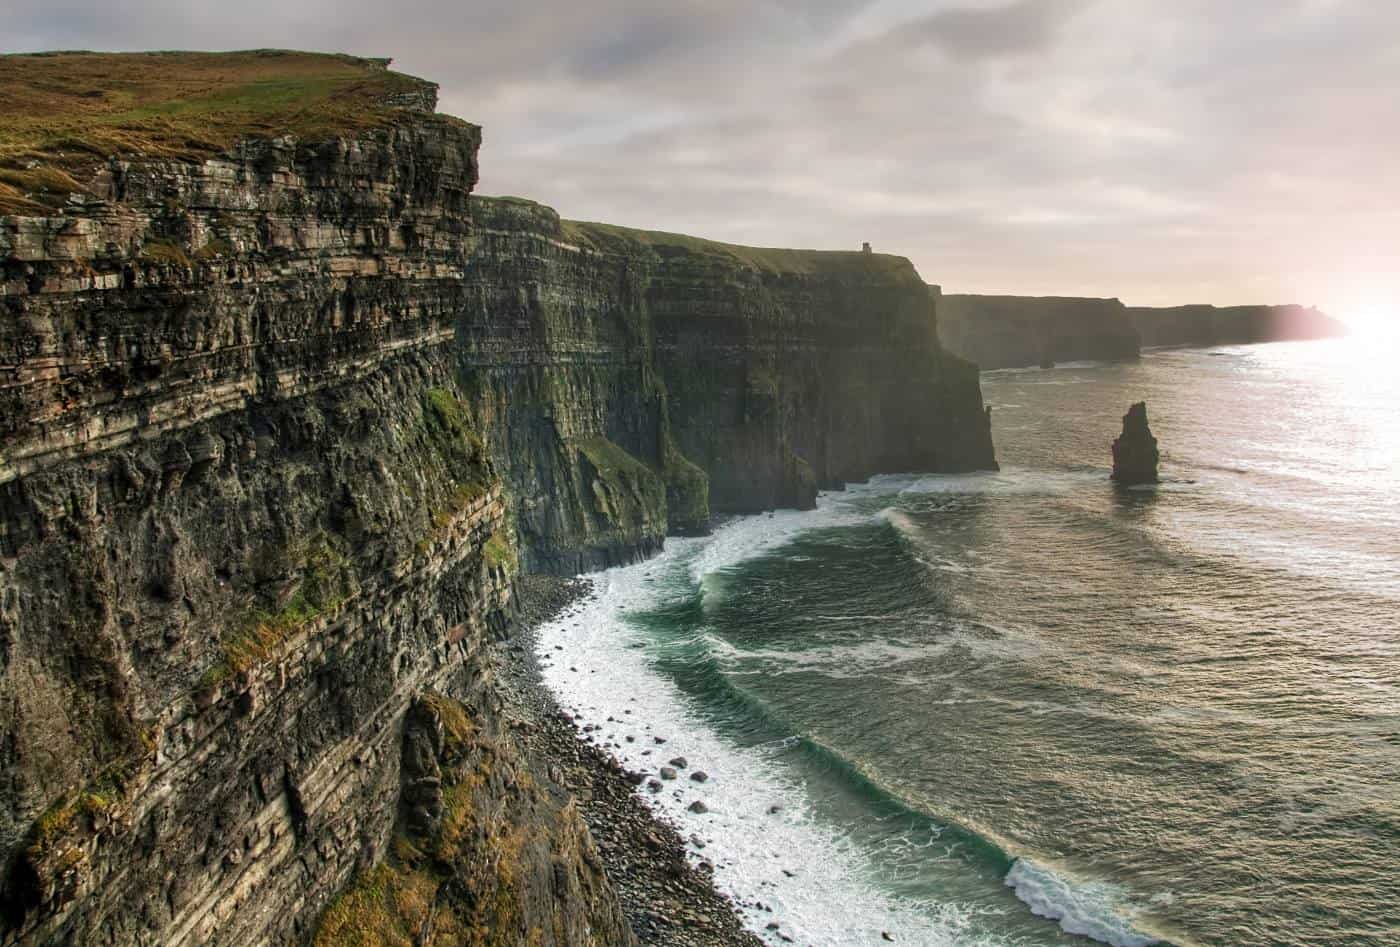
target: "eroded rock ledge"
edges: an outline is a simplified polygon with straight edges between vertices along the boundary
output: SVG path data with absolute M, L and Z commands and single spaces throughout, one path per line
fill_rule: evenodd
M 529 768 L 494 719 L 499 697 L 481 651 L 513 624 L 515 578 L 522 569 L 566 572 L 630 560 L 656 550 L 667 533 L 705 530 L 711 512 L 811 505 L 816 489 L 890 470 L 966 470 L 995 464 L 974 368 L 938 348 L 932 303 L 908 261 L 891 257 L 756 250 L 561 220 L 531 202 L 473 200 L 478 130 L 432 113 L 432 85 L 398 85 L 377 121 L 316 139 L 266 132 L 199 160 L 127 156 L 102 161 L 60 213 L 0 217 L 0 849 L 0 943 L 247 944 L 304 939 L 354 906 L 343 899 L 391 891 L 410 907 L 380 922 L 461 932 L 469 943 L 627 943 L 626 926 L 582 822 L 547 774 Z

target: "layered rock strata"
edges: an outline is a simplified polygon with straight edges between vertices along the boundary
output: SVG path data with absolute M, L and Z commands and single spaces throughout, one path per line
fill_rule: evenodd
M 208 158 L 131 156 L 101 160 L 62 211 L 0 222 L 0 699 L 0 943 L 251 944 L 333 937 L 337 924 L 430 942 L 580 944 L 630 942 L 605 872 L 565 794 L 514 750 L 482 650 L 512 625 L 514 578 L 522 568 L 564 572 L 629 560 L 657 549 L 667 533 L 705 530 L 711 512 L 811 505 L 816 489 L 890 470 L 963 470 L 995 464 L 974 368 L 940 351 L 930 300 L 907 260 L 750 249 L 570 222 L 526 201 L 473 201 L 478 129 L 431 113 L 432 85 L 399 85 L 383 117 L 313 139 L 266 130 Z
M 254 139 L 207 161 L 109 160 L 66 214 L 0 221 L 4 447 L 0 471 L 0 846 L 5 866 L 0 922 L 5 943 L 184 944 L 285 942 L 309 934 L 336 892 L 387 854 L 403 789 L 404 718 L 429 690 L 488 707 L 492 694 L 474 655 L 511 622 L 515 545 L 508 494 L 463 394 L 454 349 L 464 303 L 478 130 L 414 107 L 378 127 L 335 139 Z M 578 921 L 617 919 L 602 867 L 587 858 L 581 821 L 546 793 L 522 871 L 473 882 L 525 907 L 571 894 Z M 508 756 L 508 741 L 482 726 L 481 744 Z

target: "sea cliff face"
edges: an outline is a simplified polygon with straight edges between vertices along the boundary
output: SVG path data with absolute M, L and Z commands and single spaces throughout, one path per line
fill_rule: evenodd
M 1326 338 L 1346 335 L 1345 326 L 1316 308 L 1296 305 L 1216 307 L 1208 304 L 1162 308 L 1135 307 L 1128 310 L 1145 346 L 1204 346 Z
M 1067 361 L 1136 359 L 1139 352 L 1138 332 L 1120 300 L 1091 298 L 990 296 L 946 294 L 939 301 L 939 337 L 946 348 L 977 364 L 983 370 L 1014 367 L 1050 365 Z
M 478 129 L 432 113 L 433 86 L 397 80 L 384 114 L 331 135 L 267 134 L 195 158 L 126 154 L 97 162 L 67 201 L 20 195 L 26 214 L 0 217 L 0 773 L 0 943 L 252 944 L 370 929 L 393 937 L 432 924 L 468 943 L 627 944 L 633 940 L 585 826 L 543 766 L 515 747 L 484 652 L 513 625 L 515 579 L 522 569 L 565 572 L 628 560 L 655 551 L 667 533 L 705 530 L 711 512 L 811 505 L 816 489 L 890 470 L 963 470 L 995 464 L 974 367 L 940 351 L 931 303 L 911 266 L 899 258 L 754 250 L 562 220 L 531 202 L 474 199 Z
M 894 471 L 962 471 L 996 466 L 974 367 L 943 352 L 935 337 L 935 312 L 911 263 L 899 257 L 736 247 L 687 237 L 560 220 L 554 210 L 520 199 L 474 198 L 479 241 L 469 266 L 467 316 L 460 346 L 464 376 L 499 456 L 508 457 L 526 559 L 539 569 L 570 570 L 615 563 L 658 544 L 665 533 L 703 531 L 710 513 L 752 512 L 780 506 L 811 507 L 818 489 Z

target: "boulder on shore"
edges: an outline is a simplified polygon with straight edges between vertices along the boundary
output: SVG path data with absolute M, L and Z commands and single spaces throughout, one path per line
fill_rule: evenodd
M 1128 485 L 1159 483 L 1158 471 L 1159 453 L 1156 440 L 1149 428 L 1145 401 L 1132 404 L 1124 418 L 1122 433 L 1112 444 L 1113 464 L 1112 479 L 1117 483 Z

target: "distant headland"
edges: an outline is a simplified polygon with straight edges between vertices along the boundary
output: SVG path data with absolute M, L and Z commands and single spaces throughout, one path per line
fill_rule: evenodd
M 1067 361 L 1136 359 L 1143 348 L 1162 346 L 1210 346 L 1339 337 L 1348 334 L 1345 325 L 1318 309 L 1294 304 L 1232 306 L 1194 305 L 1160 308 L 1127 306 L 1115 298 L 1044 297 L 944 294 L 935 286 L 930 289 L 938 300 L 938 334 L 943 346 L 985 370 L 1041 365 L 1046 367 Z

